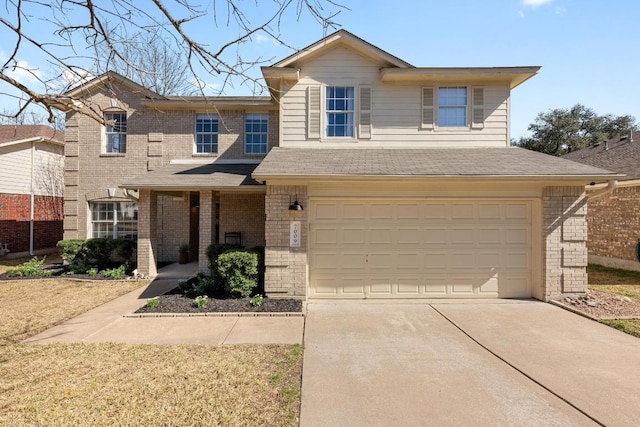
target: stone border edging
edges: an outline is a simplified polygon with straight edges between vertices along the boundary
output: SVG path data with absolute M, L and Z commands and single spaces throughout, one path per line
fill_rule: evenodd
M 594 321 L 598 321 L 602 319 L 600 319 L 583 312 L 572 307 L 555 300 L 549 300 L 549 303 L 553 305 L 557 306 L 566 310 L 574 313 Z
M 134 313 L 126 314 L 122 317 L 129 318 L 151 318 L 182 317 L 304 317 L 303 312 L 206 312 L 204 313 Z

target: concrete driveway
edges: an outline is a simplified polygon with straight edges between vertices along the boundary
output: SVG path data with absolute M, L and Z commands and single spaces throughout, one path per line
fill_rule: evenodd
M 640 340 L 551 305 L 532 301 L 507 301 L 435 303 L 311 302 L 307 307 L 301 417 L 301 426 L 521 425 L 637 425 L 640 414 Z

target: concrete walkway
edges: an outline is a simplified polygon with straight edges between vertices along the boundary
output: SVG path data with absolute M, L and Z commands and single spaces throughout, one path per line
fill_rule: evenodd
M 304 317 L 215 317 L 211 316 L 187 317 L 156 317 L 132 318 L 124 316 L 133 312 L 145 304 L 147 299 L 162 294 L 175 287 L 178 281 L 192 277 L 197 273 L 197 262 L 188 264 L 172 264 L 160 270 L 158 275 L 148 286 L 133 291 L 66 322 L 28 339 L 25 343 L 86 342 L 113 342 L 137 344 L 239 344 L 244 343 L 267 344 L 291 344 L 302 343 L 304 324 Z
M 483 302 L 416 304 L 387 302 L 309 303 L 307 307 L 301 415 L 301 426 L 476 425 L 636 425 L 640 415 L 640 382 L 636 379 L 640 366 L 640 340 L 551 305 L 532 301 L 493 301 Z

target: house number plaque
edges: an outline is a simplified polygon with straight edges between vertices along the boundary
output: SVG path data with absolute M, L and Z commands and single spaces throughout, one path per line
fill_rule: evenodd
M 290 247 L 300 247 L 301 243 L 301 222 L 299 221 L 291 221 L 290 226 Z

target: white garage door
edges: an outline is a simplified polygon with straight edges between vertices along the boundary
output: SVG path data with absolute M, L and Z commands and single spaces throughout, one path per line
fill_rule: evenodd
M 312 199 L 310 203 L 310 239 L 309 244 L 310 298 L 378 298 L 531 297 L 531 249 L 532 209 L 530 201 L 486 200 L 430 200 Z

